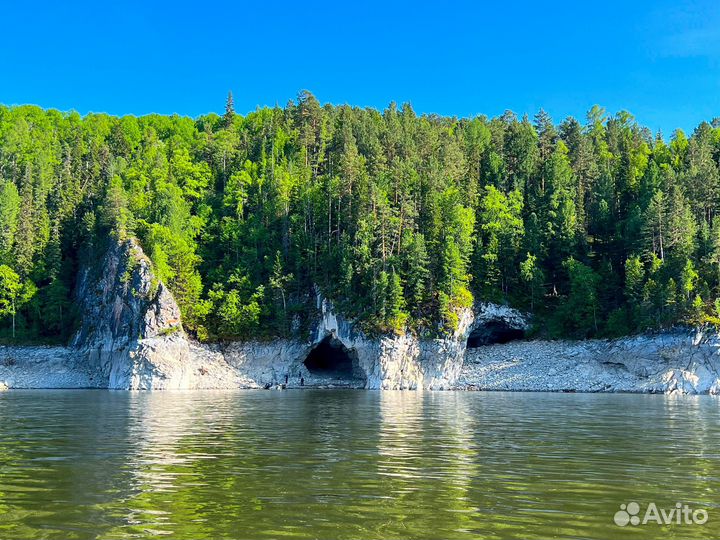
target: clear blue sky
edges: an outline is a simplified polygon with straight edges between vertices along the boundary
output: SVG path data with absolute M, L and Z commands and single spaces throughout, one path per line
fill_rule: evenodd
M 558 121 L 568 114 L 581 118 L 595 102 L 612 112 L 628 109 L 644 124 L 669 134 L 675 126 L 691 131 L 699 121 L 720 115 L 720 2 L 709 0 L 569 2 L 424 2 L 419 1 L 249 2 L 134 2 L 42 2 L 7 0 L 3 3 L 0 36 L 0 103 L 9 104 L 30 103 L 67 110 L 106 112 L 114 114 L 177 113 L 193 116 L 222 109 L 228 89 L 234 92 L 237 112 L 245 113 L 260 105 L 284 104 L 305 87 L 322 101 L 383 108 L 392 100 L 412 103 L 416 111 L 449 115 L 500 114 L 507 109 L 532 115 L 542 106 Z

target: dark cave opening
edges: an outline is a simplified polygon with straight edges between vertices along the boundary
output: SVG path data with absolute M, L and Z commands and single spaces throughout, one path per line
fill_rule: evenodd
M 494 321 L 485 324 L 474 330 L 469 336 L 467 342 L 467 348 L 473 348 L 495 344 L 503 344 L 515 340 L 522 339 L 526 336 L 524 330 L 512 327 L 500 321 Z
M 354 350 L 348 349 L 338 340 L 331 336 L 327 336 L 311 350 L 304 362 L 305 366 L 311 374 L 318 376 L 331 377 L 339 379 L 355 379 L 362 378 L 359 374 L 359 369 L 357 365 L 357 356 Z

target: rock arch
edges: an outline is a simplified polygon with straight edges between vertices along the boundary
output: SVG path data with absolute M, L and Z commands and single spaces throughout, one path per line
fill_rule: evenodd
M 348 349 L 334 334 L 329 334 L 315 344 L 308 354 L 303 363 L 308 372 L 316 378 L 356 383 L 365 381 L 365 376 L 359 365 L 357 352 L 353 349 Z
M 469 334 L 467 342 L 467 348 L 474 348 L 487 345 L 507 343 L 514 340 L 525 338 L 525 330 L 508 324 L 503 321 L 493 321 L 482 325 L 475 329 Z
M 489 303 L 482 303 L 476 306 L 475 318 L 468 335 L 466 348 L 473 348 L 495 344 L 500 344 L 519 339 L 523 339 L 529 327 L 528 317 L 517 310 L 508 306 Z

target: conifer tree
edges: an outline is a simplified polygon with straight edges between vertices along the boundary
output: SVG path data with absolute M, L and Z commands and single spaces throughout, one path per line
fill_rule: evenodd
M 232 91 L 229 91 L 226 102 L 224 115 L 223 120 L 224 127 L 228 128 L 232 126 L 233 121 L 235 117 L 234 99 L 233 96 Z

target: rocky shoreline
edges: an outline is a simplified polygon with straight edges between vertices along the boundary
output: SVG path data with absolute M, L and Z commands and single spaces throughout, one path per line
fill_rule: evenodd
M 440 388 L 410 380 L 398 380 L 396 385 L 374 385 L 363 379 L 348 379 L 314 375 L 301 364 L 309 345 L 302 346 L 296 343 L 236 343 L 221 347 L 190 343 L 187 356 L 180 362 L 160 354 L 137 386 L 123 389 L 256 389 L 281 386 L 288 388 L 362 388 L 537 392 L 604 392 L 720 395 L 720 338 L 714 333 L 678 329 L 671 332 L 613 340 L 563 341 L 515 341 L 472 348 L 465 351 L 455 381 Z M 63 388 L 123 388 L 114 386 L 75 349 L 67 347 L 0 347 L 0 389 Z M 143 345 L 149 349 L 162 344 L 150 341 Z
M 717 334 L 689 329 L 676 329 L 668 332 L 636 336 L 614 340 L 560 341 L 520 341 L 471 349 L 466 352 L 462 372 L 456 384 L 457 389 L 481 390 L 576 392 L 612 392 L 720 395 L 720 340 Z
M 82 270 L 78 283 L 77 301 L 83 315 L 81 327 L 68 347 L 0 347 L 0 389 L 43 388 L 102 388 L 124 390 L 173 390 L 263 388 L 355 388 L 397 390 L 481 390 L 607 392 L 645 392 L 675 394 L 720 394 L 720 335 L 687 329 L 607 341 L 599 340 L 575 342 L 518 340 L 529 326 L 526 316 L 504 305 L 479 304 L 460 313 L 457 331 L 442 339 L 422 339 L 409 334 L 368 337 L 334 311 L 331 303 L 317 294 L 317 320 L 308 339 L 288 339 L 269 342 L 240 342 L 210 345 L 192 342 L 183 330 L 179 308 L 169 290 L 153 276 L 151 264 L 134 239 L 113 245 L 99 266 Z M 310 362 L 312 352 L 325 351 L 319 360 Z

